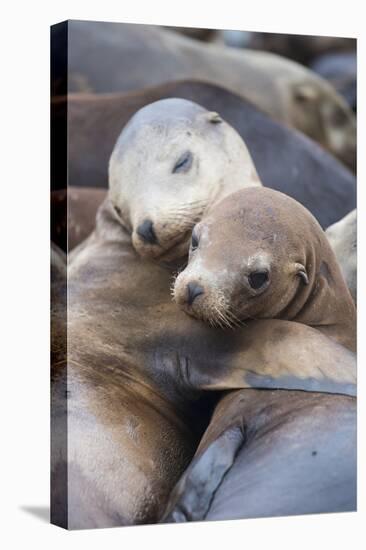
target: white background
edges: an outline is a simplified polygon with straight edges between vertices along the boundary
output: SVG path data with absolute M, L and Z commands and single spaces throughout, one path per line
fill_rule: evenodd
M 49 498 L 49 25 L 69 18 L 193 26 L 310 34 L 322 34 L 358 37 L 359 65 L 358 115 L 359 127 L 359 213 L 365 214 L 365 36 L 364 18 L 361 1 L 283 1 L 259 2 L 226 0 L 215 7 L 207 1 L 188 0 L 170 1 L 135 0 L 115 2 L 104 0 L 46 2 L 34 1 L 1 3 L 1 128 L 2 132 L 0 199 L 1 353 L 0 358 L 1 380 L 1 429 L 0 538 L 3 548 L 86 548 L 134 548 L 140 546 L 166 548 L 247 548 L 338 548 L 357 549 L 361 547 L 361 532 L 365 543 L 365 467 L 365 404 L 365 345 L 359 330 L 359 513 L 200 524 L 138 527 L 78 532 L 67 532 L 50 525 L 33 512 L 47 507 Z M 365 263 L 359 242 L 359 327 L 365 327 L 364 299 L 362 300 Z M 359 234 L 364 236 L 366 227 L 359 214 Z

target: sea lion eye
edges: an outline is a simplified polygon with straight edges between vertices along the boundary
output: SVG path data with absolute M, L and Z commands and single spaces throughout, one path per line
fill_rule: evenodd
M 121 210 L 118 206 L 114 205 L 114 210 L 116 211 L 117 215 L 121 217 Z
M 250 273 L 248 277 L 248 279 L 250 286 L 254 289 L 258 289 L 262 287 L 268 280 L 269 276 L 268 271 L 255 271 L 251 273 Z
M 199 240 L 197 235 L 194 231 L 192 234 L 191 243 L 191 250 L 193 251 L 197 249 L 198 248 Z
M 192 153 L 189 151 L 187 151 L 181 155 L 174 166 L 172 173 L 183 173 L 188 171 L 192 165 L 193 157 Z

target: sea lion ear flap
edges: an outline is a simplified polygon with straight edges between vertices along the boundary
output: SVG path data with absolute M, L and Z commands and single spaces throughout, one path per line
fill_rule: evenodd
M 299 84 L 294 87 L 294 98 L 300 102 L 312 101 L 318 98 L 318 96 L 317 91 L 311 83 L 301 83 L 303 84 Z
M 305 266 L 304 265 L 300 263 L 296 263 L 295 266 L 295 273 L 299 276 L 300 276 L 304 283 L 304 284 L 308 285 L 309 283 L 309 281 Z
M 215 124 L 222 123 L 223 121 L 223 120 L 219 114 L 217 112 L 211 111 L 212 112 L 205 113 L 205 116 L 210 123 Z

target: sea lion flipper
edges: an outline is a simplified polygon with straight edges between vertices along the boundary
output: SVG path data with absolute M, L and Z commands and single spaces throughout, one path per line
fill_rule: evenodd
M 223 433 L 201 454 L 196 457 L 181 478 L 172 492 L 167 508 L 162 520 L 165 523 L 203 520 L 209 509 L 212 500 L 225 475 L 232 465 L 239 450 L 245 442 L 245 432 L 241 426 L 232 426 Z

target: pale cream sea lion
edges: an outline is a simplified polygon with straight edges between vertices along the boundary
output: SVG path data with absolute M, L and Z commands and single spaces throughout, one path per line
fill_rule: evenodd
M 334 251 L 346 282 L 353 298 L 357 303 L 357 213 L 356 208 L 339 221 L 327 228 L 325 233 Z
M 140 255 L 166 261 L 185 255 L 189 245 L 191 229 L 209 206 L 236 190 L 249 186 L 261 186 L 260 181 L 246 145 L 237 132 L 215 112 L 211 112 L 190 101 L 173 98 L 154 102 L 139 110 L 125 127 L 117 141 L 111 156 L 109 166 L 109 196 L 123 226 L 131 232 L 133 245 Z

